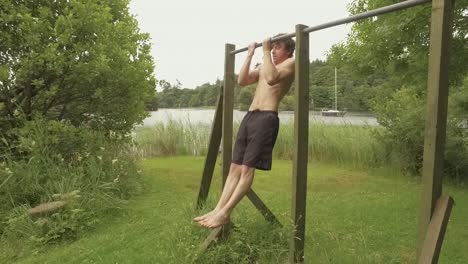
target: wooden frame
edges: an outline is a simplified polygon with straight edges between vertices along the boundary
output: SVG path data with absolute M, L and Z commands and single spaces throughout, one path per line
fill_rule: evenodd
M 437 200 L 442 196 L 442 186 L 443 166 L 446 131 L 448 91 L 449 41 L 451 36 L 453 5 L 453 0 L 432 0 L 432 7 L 429 62 L 428 69 L 428 73 L 425 134 L 423 161 L 423 173 L 422 178 L 423 184 L 423 188 L 421 196 L 421 205 L 419 215 L 417 246 L 417 256 L 420 256 L 428 226 L 431 220 Z
M 296 25 L 295 78 L 296 85 L 295 94 L 296 103 L 295 107 L 294 128 L 295 141 L 294 148 L 292 187 L 292 196 L 291 215 L 294 226 L 290 241 L 289 259 L 291 263 L 302 263 L 304 259 L 305 231 L 306 202 L 307 186 L 308 145 L 309 113 L 309 46 L 309 34 L 303 32 L 306 27 L 305 25 Z
M 418 226 L 417 251 L 418 263 L 437 263 L 454 200 L 450 197 L 441 197 L 442 191 L 443 162 L 446 132 L 448 89 L 448 53 L 452 27 L 453 0 L 432 0 L 432 7 L 427 103 L 423 164 L 423 190 L 421 194 L 421 203 Z M 296 37 L 296 59 L 295 74 L 296 86 L 295 133 L 291 215 L 294 226 L 290 241 L 290 250 L 289 259 L 290 263 L 304 263 L 307 179 L 308 147 L 308 133 L 309 37 L 310 32 L 362 19 L 376 15 L 404 9 L 429 2 L 429 0 L 408 0 L 403 2 L 371 11 L 344 19 L 309 28 L 303 25 L 296 25 L 295 34 L 287 34 L 287 37 Z M 224 89 L 221 94 L 215 116 L 210 143 L 197 202 L 197 207 L 201 208 L 205 201 L 209 190 L 217 152 L 219 148 L 219 135 L 222 126 L 222 167 L 223 187 L 228 174 L 232 155 L 232 136 L 234 77 L 234 54 L 248 50 L 244 48 L 236 51 L 234 45 L 226 43 Z M 250 189 L 247 196 L 267 219 L 274 223 L 280 223 L 256 194 Z M 203 244 L 203 249 L 207 248 L 211 242 L 224 233 L 224 228 L 216 228 Z M 220 114 L 222 108 L 222 118 Z

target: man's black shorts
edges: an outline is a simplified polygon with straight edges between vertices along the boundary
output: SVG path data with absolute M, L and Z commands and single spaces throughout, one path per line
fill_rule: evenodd
M 272 160 L 272 151 L 278 134 L 279 126 L 279 122 L 278 113 L 275 111 L 267 111 L 256 110 L 252 111 L 248 111 L 241 123 L 234 146 L 232 163 L 254 167 L 263 170 L 271 170 Z

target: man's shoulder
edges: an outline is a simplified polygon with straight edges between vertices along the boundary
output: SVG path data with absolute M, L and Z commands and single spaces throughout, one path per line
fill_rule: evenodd
M 279 66 L 284 67 L 290 68 L 294 66 L 295 62 L 294 57 L 290 57 L 292 58 L 288 58 L 282 62 L 281 62 Z

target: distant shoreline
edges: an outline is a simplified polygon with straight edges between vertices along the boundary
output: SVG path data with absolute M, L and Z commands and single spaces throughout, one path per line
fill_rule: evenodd
M 154 111 L 148 111 L 151 112 L 157 112 L 160 110 L 169 110 L 180 111 L 184 111 L 191 110 L 189 111 L 198 110 L 213 110 L 217 108 L 213 106 L 214 107 L 197 107 L 189 108 L 191 107 L 177 108 L 158 108 L 158 110 Z M 346 115 L 349 116 L 370 117 L 374 117 L 375 119 L 375 114 L 371 112 L 359 112 L 347 111 Z M 283 110 L 281 111 L 280 109 L 279 113 L 289 114 L 293 114 L 295 112 L 293 111 Z M 309 110 L 309 113 L 313 113 L 313 115 L 320 115 L 320 111 L 313 110 Z M 243 110 L 234 109 L 234 111 L 243 112 L 248 112 Z
M 162 124 L 166 124 L 171 121 L 180 121 L 193 124 L 197 124 L 199 123 L 211 125 L 214 119 L 216 108 L 162 108 L 157 111 L 149 112 L 149 116 L 143 121 L 143 126 L 151 126 L 162 123 Z M 345 116 L 331 117 L 333 116 L 322 116 L 320 111 L 309 111 L 309 123 L 321 123 L 333 125 L 361 125 L 380 126 L 376 118 L 372 113 L 364 112 L 347 112 Z M 294 121 L 294 111 L 280 111 L 278 116 L 282 124 L 290 123 Z M 233 122 L 241 122 L 247 111 L 235 110 L 233 112 Z

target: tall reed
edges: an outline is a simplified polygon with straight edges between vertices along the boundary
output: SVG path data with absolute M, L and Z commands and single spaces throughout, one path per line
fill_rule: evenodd
M 311 123 L 309 129 L 309 158 L 320 161 L 351 165 L 358 167 L 370 167 L 379 166 L 388 161 L 385 149 L 380 146 L 374 135 L 374 131 L 382 128 L 369 126 L 360 126 L 347 124 L 341 125 L 332 125 L 321 123 Z M 135 141 L 139 144 L 144 156 L 149 157 L 153 156 L 176 155 L 204 155 L 206 154 L 212 126 L 204 124 L 194 124 L 187 120 L 182 121 L 170 120 L 164 124 L 158 124 L 152 127 L 141 127 L 136 130 L 135 135 Z M 294 148 L 294 124 L 289 122 L 280 125 L 280 131 L 273 152 L 273 157 L 279 159 L 292 159 Z M 235 122 L 233 140 L 235 139 L 239 124 Z

